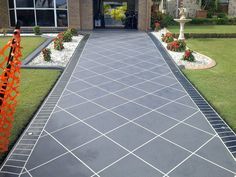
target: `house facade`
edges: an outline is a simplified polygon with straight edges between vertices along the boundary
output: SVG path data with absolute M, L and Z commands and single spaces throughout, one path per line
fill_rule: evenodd
M 110 2 L 127 2 L 129 10 L 136 11 L 137 15 L 137 28 L 140 30 L 146 30 L 150 25 L 151 12 L 152 0 L 0 0 L 0 28 L 5 28 L 14 27 L 16 22 L 20 20 L 22 27 L 31 28 L 38 25 L 43 28 L 53 28 L 51 29 L 60 28 L 75 28 L 81 30 L 91 30 L 95 28 L 94 22 L 95 14 L 97 13 L 95 8 L 97 3 Z

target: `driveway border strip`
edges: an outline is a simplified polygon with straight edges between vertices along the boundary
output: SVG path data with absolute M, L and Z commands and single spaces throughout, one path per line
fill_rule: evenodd
M 236 161 L 236 135 L 234 132 L 227 124 L 223 119 L 206 100 L 181 71 L 180 69 L 175 63 L 164 47 L 162 45 L 155 37 L 152 33 L 148 33 L 149 36 L 160 51 L 161 54 L 177 79 L 186 91 L 190 96 L 193 101 L 201 111 L 204 115 L 217 134 L 218 134 L 223 143 L 227 148 L 227 149 Z M 234 142 L 229 143 L 227 142 L 232 141 Z

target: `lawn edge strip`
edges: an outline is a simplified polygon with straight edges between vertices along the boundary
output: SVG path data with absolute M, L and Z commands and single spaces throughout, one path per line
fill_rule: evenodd
M 18 177 L 22 172 L 27 162 L 43 131 L 48 121 L 50 116 L 55 108 L 56 104 L 61 96 L 68 82 L 71 77 L 71 75 L 75 68 L 78 62 L 89 36 L 87 33 L 78 45 L 71 58 L 68 64 L 55 85 L 46 98 L 31 121 L 30 122 L 7 156 L 0 168 L 0 176 L 6 174 L 11 174 L 12 177 Z M 17 166 L 10 166 L 6 164 L 10 160 L 20 161 L 25 165 Z M 31 148 L 27 148 L 27 150 L 22 149 L 17 147 L 22 144 L 26 146 L 31 146 Z M 39 126 L 38 125 L 36 129 L 34 125 L 39 121 L 45 122 Z M 21 154 L 17 149 L 20 149 Z
M 39 44 L 39 47 L 26 57 L 22 62 L 22 66 L 24 66 L 28 64 L 38 55 L 39 55 L 42 50 L 43 49 L 49 45 L 53 40 L 53 38 L 51 37 L 45 36 L 41 36 L 41 37 L 46 39 L 43 43 L 42 42 L 40 46 Z
M 183 87 L 200 110 L 204 115 L 208 121 L 220 138 L 225 146 L 226 146 L 228 150 L 233 157 L 235 160 L 236 158 L 236 135 L 232 129 L 229 126 L 223 119 L 214 109 L 200 93 L 183 73 L 180 69 L 175 63 L 164 47 L 162 45 L 156 38 L 152 33 L 148 33 L 149 36 L 160 51 L 161 54 L 173 73 L 177 79 Z

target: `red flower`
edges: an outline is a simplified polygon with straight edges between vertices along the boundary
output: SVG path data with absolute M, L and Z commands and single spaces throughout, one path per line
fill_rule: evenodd
M 160 23 L 158 21 L 156 22 L 155 23 L 155 27 L 160 27 Z
M 185 57 L 188 58 L 189 58 L 192 52 L 190 50 L 186 50 L 185 53 Z

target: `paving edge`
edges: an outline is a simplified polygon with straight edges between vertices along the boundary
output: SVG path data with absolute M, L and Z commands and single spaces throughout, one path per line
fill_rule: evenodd
M 87 33 L 78 45 L 69 62 L 67 66 L 60 77 L 55 85 L 43 103 L 20 137 L 10 152 L 1 166 L 0 171 L 0 176 L 8 177 L 6 176 L 13 177 L 19 177 L 22 172 L 26 164 L 44 129 L 48 121 L 50 116 L 55 108 L 56 104 L 62 95 L 63 91 L 67 84 L 78 62 L 87 41 L 89 37 Z M 11 164 L 14 160 L 14 165 Z
M 190 96 L 191 98 L 205 116 L 208 121 L 210 124 L 214 129 L 221 139 L 223 143 L 227 148 L 235 160 L 236 160 L 236 135 L 234 132 L 214 109 L 193 85 L 182 72 L 178 66 L 177 66 L 172 58 L 166 50 L 153 34 L 149 33 L 148 34 L 149 36 L 152 40 L 158 49 L 160 49 L 160 52 L 163 57 L 173 73 L 177 79 L 181 84 Z

